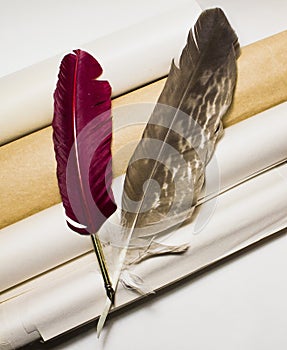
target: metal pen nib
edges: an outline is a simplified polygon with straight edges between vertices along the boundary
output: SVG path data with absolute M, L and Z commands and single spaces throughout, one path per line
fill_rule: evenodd
M 107 296 L 110 300 L 112 304 L 114 304 L 115 294 L 115 292 L 112 286 L 108 272 L 105 259 L 103 252 L 101 243 L 99 239 L 96 235 L 97 234 L 92 234 L 91 237 L 95 253 L 96 254 L 100 269 L 103 279 L 106 292 Z
M 115 297 L 115 292 L 111 285 L 105 283 L 105 285 L 106 293 L 112 304 L 113 306 Z

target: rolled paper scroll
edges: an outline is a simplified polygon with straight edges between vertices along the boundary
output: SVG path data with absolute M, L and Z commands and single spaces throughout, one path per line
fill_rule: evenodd
M 176 8 L 168 11 L 164 8 L 159 14 L 143 21 L 100 38 L 81 47 L 93 55 L 100 62 L 104 72 L 103 78 L 108 80 L 112 85 L 114 97 L 165 76 L 168 72 L 171 58 L 178 55 L 185 44 L 187 32 L 195 21 L 201 10 L 198 4 L 194 0 L 184 4 L 180 2 Z M 44 127 L 51 123 L 53 112 L 53 97 L 59 64 L 61 60 L 61 55 L 44 61 L 4 77 L 0 79 L 0 94 L 1 98 L 0 113 L 0 145 Z
M 286 62 L 287 48 L 287 31 L 282 32 L 250 45 L 243 49 L 239 61 L 238 80 L 233 105 L 229 112 L 224 118 L 224 125 L 228 126 L 233 124 L 258 113 L 287 100 L 287 66 Z
M 0 245 L 3 249 L 3 254 L 0 254 L 0 291 L 6 290 L 26 280 L 87 253 L 92 247 L 89 240 L 69 231 L 65 224 L 62 206 L 59 204 L 2 229 L 0 237 Z M 207 167 L 206 176 L 206 192 L 203 196 L 216 195 L 217 192 L 222 192 L 269 168 L 287 159 L 287 140 L 286 136 L 287 122 L 287 102 L 226 129 L 224 137 L 219 142 L 214 155 Z M 40 179 L 44 188 L 46 180 L 44 176 Z M 253 138 L 256 133 L 261 137 Z M 49 217 L 53 218 L 47 221 Z

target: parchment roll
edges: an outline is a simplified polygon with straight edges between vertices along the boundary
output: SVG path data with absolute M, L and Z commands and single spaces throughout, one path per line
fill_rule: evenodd
M 55 164 L 51 137 L 52 131 L 49 127 L 0 147 L 0 197 L 1 207 L 0 228 L 4 227 L 46 208 L 60 201 L 55 173 Z M 224 120 L 225 127 L 273 106 L 287 100 L 287 65 L 285 57 L 287 57 L 287 31 L 278 34 L 250 45 L 242 49 L 242 53 L 238 63 L 239 76 L 233 106 L 231 110 Z M 156 101 L 163 86 L 164 79 L 113 100 L 115 132 L 113 144 L 114 164 L 114 177 L 124 173 L 128 159 L 131 155 L 136 144 L 140 137 L 144 124 L 122 127 L 126 122 L 127 126 L 134 119 L 134 115 L 122 113 L 124 106 L 146 102 L 152 103 Z M 142 119 L 148 120 L 148 112 Z M 120 131 L 117 124 L 121 124 Z
M 239 62 L 238 80 L 235 94 L 234 103 L 228 114 L 224 117 L 224 122 L 226 126 L 233 124 L 248 117 L 256 114 L 275 105 L 287 100 L 287 65 L 286 61 L 287 49 L 287 30 L 283 32 L 259 41 L 254 44 L 249 45 L 243 49 Z
M 180 3 L 177 7 L 172 10 L 167 11 L 164 7 L 161 13 L 144 21 L 114 32 L 81 47 L 95 56 L 101 64 L 104 70 L 103 79 L 108 79 L 111 84 L 114 97 L 165 76 L 168 72 L 172 57 L 177 57 L 185 43 L 188 32 L 195 22 L 201 10 L 198 4 L 194 0 L 184 4 Z M 53 112 L 53 92 L 55 87 L 59 64 L 63 55 L 59 55 L 4 77 L 0 79 L 0 94 L 1 98 L 0 111 L 0 145 L 44 127 L 51 123 Z

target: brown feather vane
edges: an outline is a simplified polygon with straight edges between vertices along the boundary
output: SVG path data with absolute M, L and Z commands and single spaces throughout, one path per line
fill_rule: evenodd
M 191 216 L 204 182 L 205 168 L 213 153 L 216 142 L 222 131 L 222 119 L 231 104 L 237 77 L 236 60 L 239 54 L 239 46 L 236 35 L 221 9 L 211 9 L 202 13 L 194 28 L 194 36 L 191 30 L 186 45 L 180 58 L 179 68 L 173 63 L 165 85 L 140 141 L 129 163 L 126 175 L 122 200 L 122 223 L 125 231 L 132 231 L 132 244 L 141 244 L 142 239 L 179 225 Z

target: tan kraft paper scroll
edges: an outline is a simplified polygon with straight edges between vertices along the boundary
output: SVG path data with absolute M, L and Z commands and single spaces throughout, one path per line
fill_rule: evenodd
M 51 127 L 49 127 L 5 145 L 0 148 L 0 197 L 1 207 L 0 228 L 4 227 L 46 208 L 60 202 L 55 172 L 56 167 L 54 156 L 51 136 L 52 132 Z M 287 31 L 278 34 L 250 45 L 242 49 L 242 54 L 238 62 L 238 82 L 233 105 L 229 113 L 224 119 L 224 126 L 226 127 L 280 103 L 287 100 Z M 118 176 L 124 172 L 129 158 L 143 130 L 144 124 L 126 127 L 115 132 L 113 143 L 114 165 L 114 176 Z M 114 116 L 114 124 L 125 123 L 122 118 L 126 119 L 127 124 L 131 121 L 132 115 L 122 115 L 121 106 L 146 102 L 152 103 L 156 101 L 162 89 L 165 79 L 157 82 L 113 100 Z

